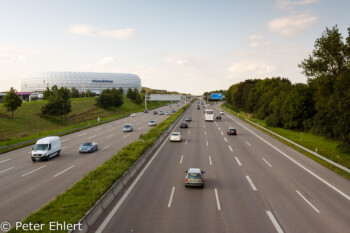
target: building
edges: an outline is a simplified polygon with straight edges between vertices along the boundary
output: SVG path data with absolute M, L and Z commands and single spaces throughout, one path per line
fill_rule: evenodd
M 125 93 L 130 87 L 132 89 L 137 88 L 139 91 L 141 87 L 141 79 L 137 75 L 128 73 L 106 73 L 84 72 L 43 72 L 30 75 L 23 78 L 21 84 L 21 92 L 41 92 L 45 91 L 48 86 L 50 88 L 56 84 L 58 88 L 63 87 L 70 89 L 74 86 L 80 92 L 84 92 L 88 90 L 95 92 L 96 94 L 100 94 L 104 89 L 115 88 L 117 89 L 121 87 L 123 88 Z

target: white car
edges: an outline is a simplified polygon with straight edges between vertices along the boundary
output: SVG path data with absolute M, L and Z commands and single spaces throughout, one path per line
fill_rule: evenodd
M 155 126 L 156 124 L 157 123 L 153 120 L 149 121 L 148 125 L 151 126 Z
M 159 115 L 164 115 L 164 111 L 160 110 L 159 113 Z
M 133 117 L 136 117 L 136 113 L 133 113 L 129 116 Z
M 221 110 L 220 113 L 220 115 L 224 115 L 224 111 Z
M 166 115 L 170 115 L 170 114 L 169 110 L 167 113 L 166 111 Z
M 171 142 L 175 141 L 180 142 L 182 141 L 182 136 L 180 132 L 172 132 L 170 136 L 170 140 Z

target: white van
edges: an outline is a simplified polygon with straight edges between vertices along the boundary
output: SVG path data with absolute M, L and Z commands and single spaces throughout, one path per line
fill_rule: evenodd
M 47 160 L 48 160 L 54 156 L 58 156 L 60 155 L 61 147 L 61 142 L 59 137 L 57 136 L 49 136 L 51 137 L 46 137 L 38 140 L 32 150 L 32 161 Z

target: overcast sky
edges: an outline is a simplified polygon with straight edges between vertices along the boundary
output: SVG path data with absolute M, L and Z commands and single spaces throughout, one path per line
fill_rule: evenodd
M 139 75 L 143 86 L 158 89 L 163 89 L 195 94 L 218 89 L 226 89 L 231 85 L 249 78 L 261 78 L 278 76 L 290 79 L 293 83 L 306 81 L 297 65 L 312 52 L 315 40 L 320 37 L 327 27 L 331 28 L 337 24 L 343 37 L 348 37 L 347 29 L 350 25 L 350 0 L 175 0 L 127 0 L 123 1 L 111 0 L 0 0 L 0 91 L 7 91 L 11 86 L 19 90 L 22 77 L 35 72 L 58 71 L 77 71 L 133 73 Z

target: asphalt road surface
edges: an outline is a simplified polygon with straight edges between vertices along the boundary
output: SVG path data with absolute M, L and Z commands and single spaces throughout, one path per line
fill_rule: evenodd
M 203 107 L 197 111 L 195 103 L 188 111 L 193 120 L 188 129 L 174 129 L 183 133 L 183 141 L 178 143 L 166 141 L 164 143 L 130 186 L 114 202 L 107 212 L 100 218 L 90 232 L 131 232 L 135 233 L 162 232 L 290 232 L 299 233 L 303 232 L 316 233 L 350 232 L 350 182 L 342 177 L 237 118 L 225 113 L 220 121 L 208 122 L 203 121 Z M 206 171 L 204 188 L 192 188 L 184 186 L 184 171 L 191 167 L 197 167 Z M 227 135 L 226 131 L 231 125 L 239 131 L 237 136 Z M 210 106 L 217 114 L 221 107 Z
M 169 116 L 165 115 L 153 115 L 153 110 L 148 113 L 137 113 L 137 117 L 129 117 L 67 135 L 61 137 L 62 148 L 61 155 L 48 161 L 36 162 L 32 162 L 31 157 L 31 146 L 0 155 L 0 223 L 6 220 L 13 226 L 16 221 L 21 221 L 33 212 L 39 209 L 81 179 L 91 170 L 104 163 L 125 146 L 137 140 L 140 134 L 148 132 L 151 127 L 147 125 L 150 120 L 155 120 L 158 124 Z M 90 154 L 79 154 L 78 150 L 81 143 L 94 141 L 98 143 L 99 150 Z M 156 110 L 170 111 L 172 108 L 179 109 L 185 105 L 181 102 L 178 106 L 172 103 L 171 108 L 168 106 L 161 107 Z M 127 123 L 133 124 L 134 132 L 123 132 L 123 125 Z

